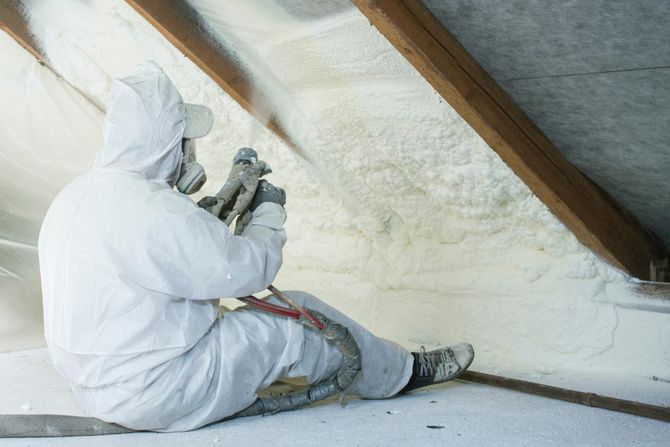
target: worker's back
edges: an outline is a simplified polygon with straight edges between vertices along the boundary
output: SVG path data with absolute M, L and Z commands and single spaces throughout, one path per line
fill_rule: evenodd
M 174 252 L 161 253 L 161 247 L 174 246 L 174 241 L 160 240 L 167 237 L 179 238 L 179 234 L 171 234 L 192 213 L 203 214 L 190 199 L 171 190 L 168 186 L 149 181 L 135 173 L 94 168 L 73 181 L 55 199 L 45 218 L 39 240 L 39 250 L 44 306 L 45 335 L 57 368 L 75 385 L 96 386 L 119 381 L 178 355 L 199 339 L 207 330 L 216 317 L 217 309 L 215 302 L 207 300 L 194 301 L 166 293 L 164 283 L 175 280 L 179 275 L 172 275 Z M 121 363 L 123 368 L 114 368 L 115 363 Z M 132 363 L 127 360 L 138 356 Z
M 199 339 L 215 319 L 215 303 L 206 299 L 216 297 L 201 293 L 197 302 L 183 298 L 193 298 L 194 288 L 188 278 L 191 260 L 180 239 L 189 228 L 198 227 L 191 220 L 201 221 L 209 217 L 187 197 L 172 190 L 180 171 L 185 118 L 183 101 L 178 91 L 159 67 L 149 62 L 141 65 L 136 75 L 113 82 L 103 126 L 103 143 L 93 168 L 76 179 L 57 196 L 46 215 L 40 235 L 39 252 L 44 304 L 45 335 L 56 367 L 74 385 L 93 387 L 124 380 L 178 355 Z M 216 226 L 223 234 L 228 230 Z

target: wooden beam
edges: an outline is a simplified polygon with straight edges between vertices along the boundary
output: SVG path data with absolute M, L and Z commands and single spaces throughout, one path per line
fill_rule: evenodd
M 544 134 L 523 112 L 419 0 L 352 0 L 357 7 L 437 91 L 528 186 L 531 190 L 575 235 L 579 240 L 607 261 L 641 279 L 650 279 L 650 263 L 669 257 L 661 240 L 644 228 L 635 217 L 570 163 Z
M 670 408 L 605 396 L 587 392 L 583 392 L 536 383 L 468 370 L 463 373 L 458 379 L 461 380 L 505 388 L 521 392 L 598 408 L 610 410 L 663 421 L 670 422 Z
M 206 22 L 198 12 L 184 0 L 165 1 L 161 0 L 125 0 L 132 7 L 163 35 L 169 42 L 190 59 L 247 111 L 300 155 L 304 154 L 290 138 L 272 114 L 272 103 L 263 93 L 256 90 L 240 67 L 238 62 L 220 43 L 205 25 Z
M 632 285 L 632 290 L 637 293 L 644 296 L 646 298 L 652 298 L 666 301 L 670 301 L 670 282 L 641 282 Z
M 25 12 L 25 7 L 22 0 L 2 0 L 0 7 L 0 29 L 6 32 L 23 47 L 33 55 L 40 63 L 47 64 L 47 60 L 39 45 L 36 37 L 30 30 Z

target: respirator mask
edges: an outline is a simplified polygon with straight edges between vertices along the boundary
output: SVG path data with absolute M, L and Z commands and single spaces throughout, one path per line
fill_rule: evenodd
M 194 140 L 185 138 L 182 142 L 183 157 L 179 176 L 176 183 L 176 187 L 179 192 L 189 195 L 198 192 L 207 180 L 203 166 L 196 161 L 195 144 Z
M 196 161 L 195 139 L 200 138 L 208 134 L 213 124 L 213 115 L 211 110 L 206 106 L 191 104 L 184 104 L 185 120 L 186 124 L 183 136 L 182 145 L 182 149 L 183 155 L 178 178 L 175 186 L 179 192 L 189 195 L 198 192 L 207 180 L 204 167 Z

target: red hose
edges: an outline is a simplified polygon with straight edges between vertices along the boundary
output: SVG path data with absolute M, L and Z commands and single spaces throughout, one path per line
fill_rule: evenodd
M 322 330 L 325 326 L 305 309 L 300 306 L 296 303 L 289 297 L 282 292 L 277 289 L 272 285 L 268 286 L 268 290 L 274 294 L 279 298 L 284 301 L 290 306 L 296 310 L 315 326 L 317 329 Z
M 255 307 L 259 308 L 266 311 L 295 319 L 299 319 L 302 314 L 311 324 L 319 330 L 323 330 L 325 326 L 305 309 L 300 306 L 283 293 L 271 285 L 267 288 L 276 296 L 287 303 L 292 308 L 289 308 L 273 304 L 263 300 L 261 300 L 253 296 L 241 297 L 237 299 Z
M 237 299 L 253 306 L 264 310 L 270 312 L 278 314 L 292 318 L 297 320 L 301 315 L 299 311 L 288 308 L 270 303 L 259 299 L 252 296 L 248 296 L 239 298 Z

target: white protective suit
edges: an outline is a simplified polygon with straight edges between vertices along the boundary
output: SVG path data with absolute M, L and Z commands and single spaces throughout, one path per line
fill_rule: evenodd
M 74 180 L 54 200 L 44 220 L 39 241 L 46 339 L 55 368 L 67 380 L 86 414 L 133 428 L 162 431 L 188 430 L 216 421 L 249 406 L 256 398 L 255 392 L 281 377 L 305 376 L 312 382 L 326 378 L 339 367 L 340 353 L 314 331 L 285 318 L 246 307 L 218 317 L 218 298 L 250 295 L 265 289 L 276 276 L 282 260 L 284 209 L 276 203 L 261 203 L 242 236 L 234 236 L 222 222 L 197 206 L 190 198 L 173 190 L 182 158 L 181 143 L 185 124 L 182 98 L 167 76 L 156 65 L 146 64 L 135 76 L 114 82 L 104 125 L 104 142 L 93 168 Z M 395 344 L 375 337 L 352 321 L 305 293 L 293 292 L 291 297 L 349 327 L 362 349 L 363 371 L 349 391 L 370 398 L 388 397 L 398 392 L 411 377 L 412 355 Z

